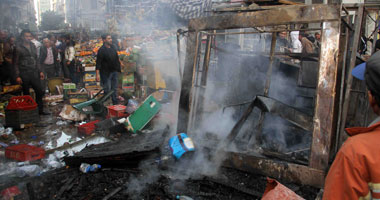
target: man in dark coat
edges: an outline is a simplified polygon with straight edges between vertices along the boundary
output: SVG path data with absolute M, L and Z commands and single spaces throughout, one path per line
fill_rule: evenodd
M 15 75 L 17 83 L 22 85 L 24 95 L 28 95 L 30 94 L 29 90 L 31 86 L 35 92 L 36 96 L 36 102 L 38 105 L 40 115 L 49 114 L 43 111 L 43 103 L 42 99 L 44 94 L 44 90 L 41 82 L 44 78 L 44 74 L 38 61 L 37 56 L 37 50 L 33 43 L 31 42 L 32 36 L 31 32 L 28 30 L 23 30 L 20 35 L 21 40 L 16 46 L 14 58 L 14 65 Z
M 106 35 L 102 35 L 103 42 L 103 46 L 99 50 L 97 55 L 96 66 L 96 80 L 98 81 L 100 80 L 106 94 L 112 90 L 115 90 L 112 96 L 112 101 L 114 105 L 118 103 L 117 98 L 118 75 L 121 70 L 119 58 L 117 52 L 114 48 L 112 44 L 112 38 L 110 34 Z

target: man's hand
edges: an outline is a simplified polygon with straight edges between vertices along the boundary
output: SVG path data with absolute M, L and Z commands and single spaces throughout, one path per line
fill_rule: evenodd
M 22 84 L 22 80 L 21 77 L 17 77 L 16 80 L 17 83 L 21 85 Z
M 98 72 L 96 75 L 96 81 L 99 82 L 100 80 L 100 76 Z
M 44 80 L 45 76 L 43 72 L 40 72 L 40 79 L 43 80 Z

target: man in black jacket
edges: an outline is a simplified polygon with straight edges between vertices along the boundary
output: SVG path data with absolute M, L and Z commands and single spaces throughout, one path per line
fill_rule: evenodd
M 113 48 L 111 35 L 102 35 L 103 42 L 103 46 L 99 50 L 97 55 L 96 66 L 96 80 L 98 81 L 100 80 L 103 88 L 104 88 L 105 94 L 112 90 L 115 90 L 112 96 L 112 101 L 114 105 L 118 103 L 117 98 L 118 75 L 121 70 L 119 58 L 116 50 Z
M 48 114 L 43 111 L 43 102 L 42 100 L 44 92 L 41 82 L 44 78 L 44 74 L 41 69 L 40 65 L 37 58 L 37 50 L 33 43 L 31 43 L 32 36 L 30 30 L 22 30 L 20 37 L 21 41 L 16 46 L 14 58 L 14 65 L 15 75 L 17 83 L 22 84 L 23 91 L 24 95 L 30 95 L 29 90 L 31 86 L 34 90 L 36 95 L 36 102 L 38 105 L 40 115 Z
M 50 40 L 48 38 L 44 38 L 46 39 L 43 39 L 43 45 L 40 50 L 40 55 L 39 60 L 41 67 L 42 65 L 42 70 L 44 70 L 45 74 L 47 77 L 48 78 L 56 77 L 58 70 L 57 72 L 58 61 L 57 56 L 58 58 L 57 50 L 52 44 Z

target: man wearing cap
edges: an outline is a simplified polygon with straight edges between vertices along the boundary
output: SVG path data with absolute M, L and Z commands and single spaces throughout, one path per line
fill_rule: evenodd
M 346 131 L 351 137 L 347 139 L 338 152 L 326 178 L 323 198 L 328 200 L 332 199 L 336 200 L 345 199 L 380 199 L 380 117 L 378 117 L 367 127 L 359 127 L 347 128 Z M 375 52 L 367 62 L 357 66 L 352 70 L 352 75 L 357 78 L 365 81 L 367 87 L 369 104 L 374 112 L 380 116 L 380 52 Z

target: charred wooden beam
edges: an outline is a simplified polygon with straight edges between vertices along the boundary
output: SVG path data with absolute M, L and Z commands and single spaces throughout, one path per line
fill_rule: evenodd
M 245 154 L 232 152 L 227 152 L 227 158 L 223 164 L 224 166 L 238 169 L 244 171 L 249 172 L 253 172 L 272 177 L 280 180 L 292 182 L 300 184 L 308 185 L 321 188 L 323 187 L 325 174 L 322 170 L 315 169 L 302 165 L 295 164 L 281 161 L 277 161 L 269 159 L 257 157 L 252 155 Z
M 361 5 L 358 10 L 357 16 L 355 20 L 355 29 L 353 39 L 352 49 L 350 57 L 349 65 L 347 69 L 348 73 L 347 79 L 346 81 L 345 92 L 343 101 L 343 105 L 341 109 L 341 121 L 339 122 L 340 128 L 339 126 L 338 138 L 339 142 L 337 146 L 339 148 L 348 136 L 345 134 L 344 130 L 346 126 L 346 122 L 350 101 L 351 89 L 353 80 L 353 76 L 351 74 L 352 69 L 355 67 L 356 63 L 356 56 L 360 39 L 361 33 L 361 28 L 363 19 L 364 9 L 363 5 Z
M 293 124 L 307 131 L 311 131 L 313 130 L 312 117 L 292 107 L 274 99 L 269 97 L 262 96 L 258 96 L 256 97 L 257 105 L 263 112 L 269 112 L 279 116 Z
M 319 70 L 315 110 L 313 125 L 314 125 L 312 143 L 310 161 L 309 166 L 316 169 L 327 170 L 332 136 L 335 133 L 333 124 L 336 113 L 335 112 L 336 82 L 337 78 L 339 45 L 340 33 L 340 24 L 338 20 L 334 22 L 325 22 L 323 23 Z
M 122 190 L 122 187 L 118 187 L 115 189 L 110 193 L 103 198 L 101 199 L 103 200 L 107 200 L 111 198 L 116 194 Z
M 271 26 L 292 23 L 292 24 L 299 23 L 309 23 L 325 21 L 336 21 L 340 19 L 340 14 L 338 5 L 328 5 L 316 4 L 314 5 L 296 6 L 292 6 L 280 7 L 268 10 L 252 12 L 234 13 L 234 14 L 218 16 L 213 16 L 205 18 L 199 18 L 190 20 L 189 25 L 189 31 L 214 30 L 230 29 L 239 28 L 248 28 L 260 26 Z
M 236 190 L 249 195 L 261 198 L 262 197 L 262 193 L 257 191 L 252 190 L 245 187 L 235 185 L 223 180 L 209 177 L 206 177 L 205 180 L 207 180 L 224 186 L 229 187 Z
M 194 32 L 188 32 L 187 42 L 186 49 L 185 66 L 184 64 L 183 75 L 181 85 L 181 90 L 179 107 L 178 116 L 178 122 L 177 128 L 178 126 L 178 131 L 176 132 L 187 132 L 188 122 L 190 110 L 190 93 L 192 85 L 192 81 L 194 72 L 193 73 L 194 58 L 196 55 L 195 49 L 199 48 L 198 47 L 197 42 L 196 43 L 198 33 Z

